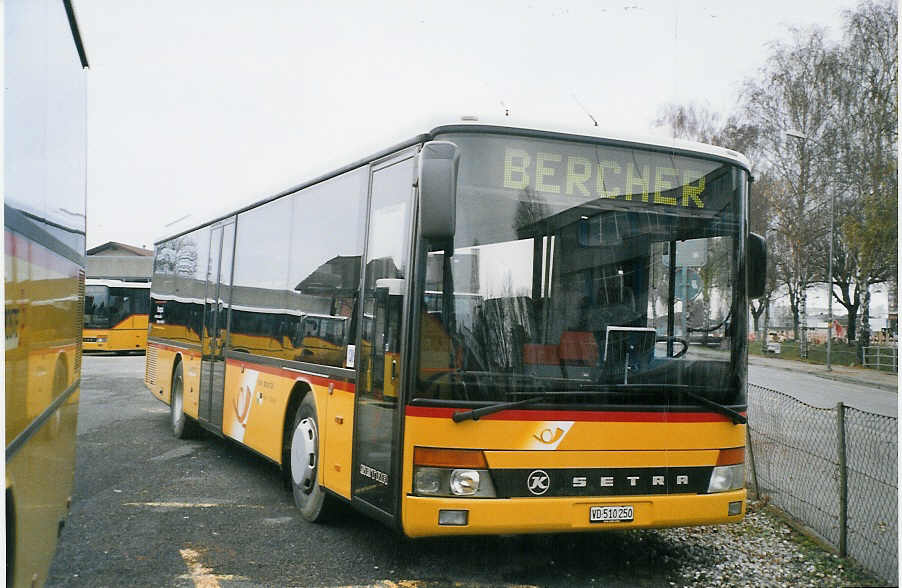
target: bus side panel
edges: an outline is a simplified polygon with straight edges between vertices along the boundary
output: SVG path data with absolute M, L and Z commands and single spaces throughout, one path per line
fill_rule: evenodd
M 182 353 L 184 387 L 183 388 L 183 395 L 184 413 L 197 420 L 199 412 L 199 398 L 201 371 L 201 357 L 199 353 L 187 351 Z
M 80 267 L 8 229 L 5 233 L 5 272 L 8 277 L 5 289 L 5 424 L 7 453 L 6 470 L 6 490 L 12 501 L 14 530 L 13 561 L 8 563 L 14 572 L 13 585 L 28 585 L 36 575 L 38 586 L 44 582 L 56 545 L 60 523 L 66 519 L 74 479 L 76 430 L 79 389 L 75 388 L 59 408 L 51 413 L 47 412 L 53 401 L 71 388 L 81 375 L 77 345 L 82 317 L 78 300 Z M 45 418 L 40 425 L 35 425 L 38 418 Z
M 174 363 L 178 353 L 175 349 L 155 343 L 150 343 L 146 357 L 145 383 L 154 396 L 166 404 L 170 404 L 171 386 Z
M 11 488 L 12 498 L 15 508 L 15 574 L 14 585 L 30 585 L 32 571 L 37 570 L 48 570 L 54 554 L 53 550 L 46 547 L 56 545 L 60 522 L 66 519 L 72 484 L 63 482 L 74 478 L 75 454 L 75 442 L 79 391 L 75 390 L 65 402 L 6 464 L 7 488 Z M 38 574 L 39 586 L 46 577 Z
M 171 403 L 171 386 L 174 366 L 177 359 L 182 362 L 183 385 L 183 405 L 185 414 L 193 418 L 198 419 L 199 405 L 200 374 L 201 358 L 199 353 L 191 350 L 177 348 L 152 342 L 149 343 L 146 357 L 145 384 L 156 397 L 167 405 Z
M 280 425 L 287 419 L 292 422 L 295 415 L 286 413 L 292 390 L 299 381 L 314 394 L 319 426 L 319 469 L 320 483 L 340 495 L 350 499 L 352 437 L 354 406 L 354 384 L 349 382 L 336 381 L 314 376 L 300 376 L 295 372 L 270 366 L 228 359 L 224 397 L 223 434 L 242 443 L 278 463 L 282 463 L 283 429 Z
M 323 458 L 321 462 L 324 467 L 320 468 L 322 484 L 338 494 L 350 500 L 351 496 L 351 461 L 353 442 L 354 401 L 355 397 L 353 383 L 334 383 L 332 395 L 327 396 L 326 417 L 322 422 L 321 428 L 325 429 L 324 440 L 320 443 L 325 447 L 321 451 Z M 324 411 L 320 407 L 319 412 Z
M 276 368 L 231 360 L 227 360 L 223 409 L 223 434 L 244 444 L 276 462 L 281 464 L 282 452 L 282 425 L 291 391 L 294 386 L 294 377 L 286 377 Z

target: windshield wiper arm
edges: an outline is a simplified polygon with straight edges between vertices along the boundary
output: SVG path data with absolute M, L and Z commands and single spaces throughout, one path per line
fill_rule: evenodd
M 495 413 L 512 408 L 516 408 L 539 402 L 546 399 L 545 395 L 514 402 L 504 402 L 466 411 L 452 413 L 452 420 L 457 423 L 470 419 L 477 421 L 480 417 Z
M 726 416 L 735 424 L 747 424 L 747 417 L 735 411 L 728 407 L 704 397 L 684 389 L 679 391 L 681 391 L 691 398 L 698 401 L 707 406 L 713 409 L 717 412 Z

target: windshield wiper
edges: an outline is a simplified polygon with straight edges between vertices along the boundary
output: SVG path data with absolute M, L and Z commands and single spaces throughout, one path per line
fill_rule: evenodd
M 480 417 L 499 412 L 505 410 L 525 406 L 539 402 L 546 399 L 546 396 L 540 396 L 514 402 L 504 402 L 466 411 L 452 413 L 452 420 L 457 423 L 470 419 L 477 421 Z
M 684 389 L 678 390 L 684 393 L 689 397 L 713 409 L 717 412 L 726 416 L 735 424 L 747 424 L 747 418 L 741 414 L 724 405 L 720 404 L 702 396 Z
M 457 423 L 471 419 L 476 421 L 485 416 L 506 410 L 530 405 L 546 400 L 552 395 L 567 396 L 578 396 L 586 394 L 602 394 L 611 392 L 611 389 L 624 388 L 623 386 L 600 386 L 601 389 L 592 391 L 588 390 L 559 392 L 552 392 L 519 401 L 498 403 L 483 407 L 465 411 L 456 412 L 452 414 L 452 420 Z M 680 392 L 721 414 L 728 417 L 735 424 L 747 424 L 747 417 L 732 409 L 686 389 L 686 387 L 670 388 L 674 392 Z M 634 385 L 629 387 L 636 389 L 649 388 L 657 388 L 659 385 Z

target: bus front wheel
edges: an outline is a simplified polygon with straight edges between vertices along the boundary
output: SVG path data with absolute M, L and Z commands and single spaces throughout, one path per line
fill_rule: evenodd
M 299 406 L 295 416 L 290 448 L 291 485 L 295 503 L 304 519 L 310 522 L 321 522 L 328 518 L 331 498 L 318 482 L 318 427 L 315 404 L 312 393 L 308 393 Z

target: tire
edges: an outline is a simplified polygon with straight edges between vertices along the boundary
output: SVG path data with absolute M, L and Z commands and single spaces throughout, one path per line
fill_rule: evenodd
M 289 480 L 296 505 L 304 519 L 310 522 L 319 523 L 328 519 L 334 506 L 334 500 L 318 482 L 318 442 L 318 422 L 313 394 L 309 392 L 299 406 L 295 415 L 289 452 L 290 475 Z
M 173 436 L 179 439 L 185 439 L 190 437 L 194 431 L 194 424 L 184 412 L 183 395 L 183 371 L 182 364 L 180 361 L 176 366 L 173 376 L 172 382 L 170 404 L 170 424 Z

